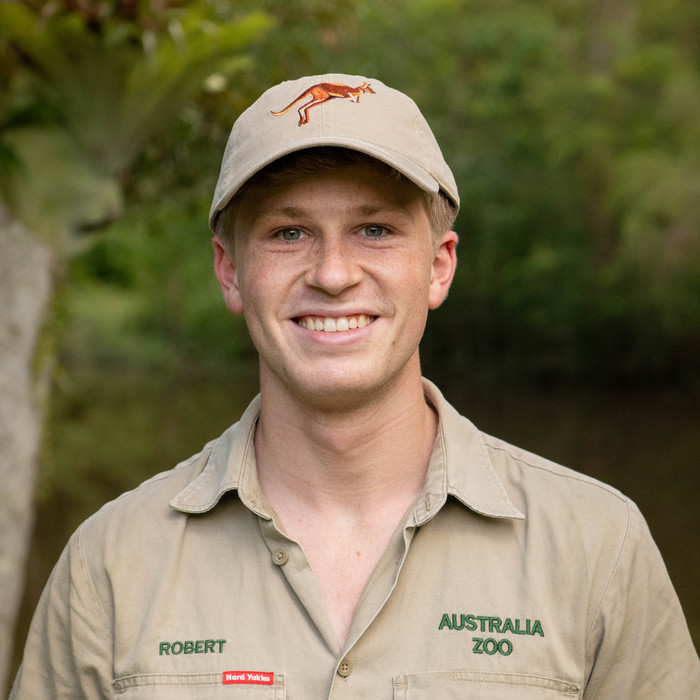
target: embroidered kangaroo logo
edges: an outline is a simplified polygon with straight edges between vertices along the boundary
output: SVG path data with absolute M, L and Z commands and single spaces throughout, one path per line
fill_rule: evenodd
M 300 126 L 309 122 L 309 110 L 313 107 L 317 106 L 336 98 L 347 98 L 354 102 L 359 102 L 361 96 L 365 93 L 376 94 L 367 81 L 355 88 L 346 85 L 330 83 L 322 83 L 314 85 L 305 91 L 284 109 L 278 112 L 271 112 L 272 115 L 279 116 L 285 114 L 300 102 L 306 98 L 310 98 L 307 102 L 301 105 L 297 110 L 300 118 L 298 125 Z

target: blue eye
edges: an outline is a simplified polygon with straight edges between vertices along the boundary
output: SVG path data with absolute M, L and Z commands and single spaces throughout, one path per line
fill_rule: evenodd
M 285 241 L 297 241 L 303 238 L 305 236 L 301 230 L 294 228 L 286 228 L 288 229 L 283 229 L 277 233 L 278 237 Z
M 364 227 L 363 231 L 366 236 L 370 238 L 380 238 L 385 235 L 386 232 L 384 226 L 374 225 L 368 225 Z

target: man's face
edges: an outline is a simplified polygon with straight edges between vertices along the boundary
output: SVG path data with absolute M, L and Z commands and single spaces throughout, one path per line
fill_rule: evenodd
M 429 309 L 437 307 L 445 297 L 454 272 L 456 235 L 450 231 L 435 242 L 420 195 L 406 183 L 390 181 L 365 166 L 352 167 L 309 177 L 242 203 L 235 219 L 235 248 L 231 257 L 215 240 L 216 270 L 229 310 L 243 314 L 260 357 L 261 387 L 270 387 L 270 382 L 302 402 L 340 408 L 361 402 L 391 387 L 411 372 L 419 373 L 418 348 Z

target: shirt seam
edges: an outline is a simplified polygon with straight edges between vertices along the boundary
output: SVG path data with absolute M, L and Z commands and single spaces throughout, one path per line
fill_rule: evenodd
M 91 595 L 110 636 L 114 634 L 112 626 L 110 625 L 108 617 L 104 611 L 100 602 L 97 592 L 89 572 L 83 548 L 83 530 L 85 525 L 83 523 L 78 532 L 78 550 L 81 564 Z
M 488 448 L 498 451 L 505 452 L 511 459 L 528 467 L 549 473 L 553 476 L 576 481 L 596 488 L 616 498 L 624 504 L 629 504 L 629 499 L 616 489 L 603 483 L 598 481 L 592 477 L 587 477 L 584 475 L 580 475 L 573 471 L 568 471 L 564 473 L 546 465 L 534 463 L 514 454 L 508 448 L 490 443 Z
M 627 507 L 627 517 L 625 530 L 618 553 L 618 555 L 612 568 L 605 587 L 602 593 L 586 635 L 584 647 L 584 653 L 588 648 L 596 621 L 600 614 L 605 599 L 616 575 L 620 567 L 622 556 L 628 541 L 631 527 L 631 509 L 629 499 L 625 499 Z M 597 689 L 594 689 L 593 693 L 590 697 L 592 700 L 597 693 Z

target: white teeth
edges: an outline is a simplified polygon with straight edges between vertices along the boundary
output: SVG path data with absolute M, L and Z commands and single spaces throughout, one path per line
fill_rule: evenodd
M 360 329 L 365 327 L 371 323 L 373 317 L 364 314 L 337 317 L 300 317 L 299 324 L 303 327 L 309 330 L 328 332 L 341 332 L 353 329 Z

